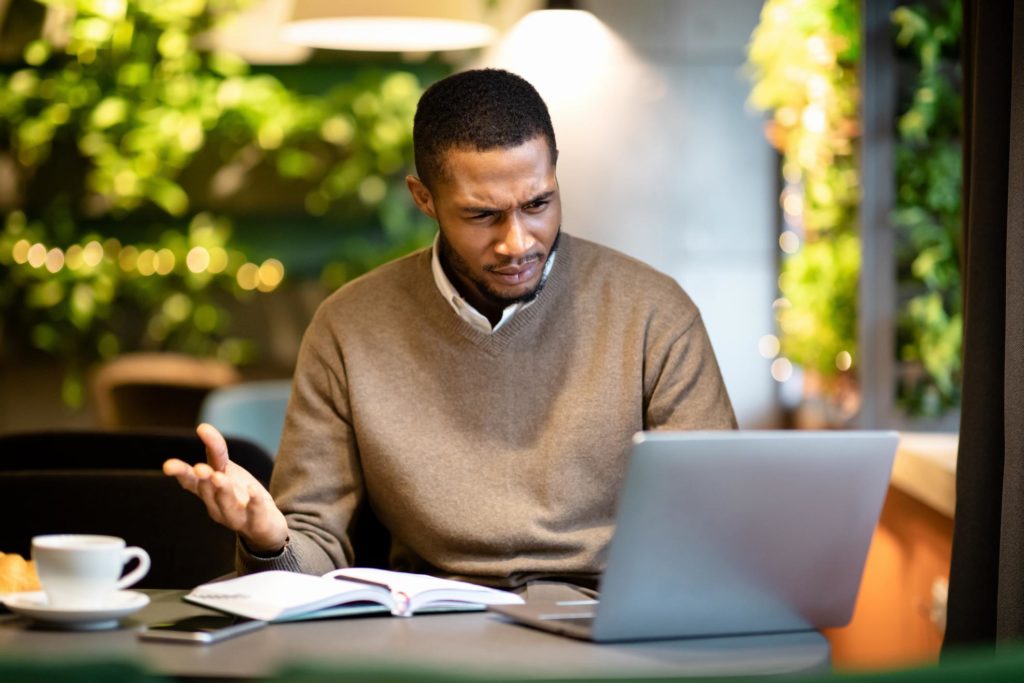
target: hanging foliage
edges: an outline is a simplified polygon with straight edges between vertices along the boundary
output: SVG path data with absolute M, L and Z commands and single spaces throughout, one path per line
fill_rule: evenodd
M 961 232 L 961 73 L 959 61 L 962 9 L 959 0 L 943 0 L 924 5 L 905 5 L 892 13 L 900 59 L 915 77 L 902 87 L 896 151 L 896 207 L 892 217 L 898 239 L 898 283 L 901 296 L 898 335 L 898 355 L 902 365 L 898 401 L 909 414 L 935 417 L 960 404 L 962 313 L 960 268 Z
M 429 230 L 414 218 L 401 181 L 412 159 L 410 122 L 422 87 L 415 75 L 404 71 L 365 71 L 322 94 L 298 93 L 228 53 L 200 50 L 197 38 L 242 9 L 245 0 L 39 0 L 47 15 L 46 32 L 24 45 L 20 63 L 0 73 L 0 201 L 6 218 L 0 229 L 0 348 L 24 344 L 60 358 L 68 369 L 63 397 L 72 405 L 82 401 L 82 374 L 91 362 L 131 349 L 171 349 L 241 363 L 252 357 L 253 344 L 233 336 L 224 297 L 244 298 L 275 290 L 286 275 L 281 258 L 252 259 L 236 245 L 228 212 L 217 209 L 246 191 L 252 177 L 273 177 L 281 191 L 300 192 L 301 209 L 311 216 L 337 214 L 380 226 L 375 237 L 359 242 L 370 246 L 324 271 L 332 285 L 428 238 Z M 10 12 L 24 12 L 27 0 L 14 0 Z
M 784 253 L 779 284 L 782 295 L 776 304 L 782 356 L 812 373 L 827 393 L 848 397 L 856 364 L 857 281 L 860 268 L 860 247 L 856 232 L 859 195 L 857 148 L 859 22 L 857 4 L 835 0 L 767 0 L 750 46 L 747 65 L 754 83 L 750 103 L 772 114 L 765 133 L 781 152 L 785 187 L 781 198 L 785 227 L 780 243 Z M 895 43 L 903 66 L 895 156 L 896 205 L 892 217 L 897 236 L 898 322 L 896 348 L 901 365 L 897 401 L 910 416 L 937 416 L 959 403 L 962 312 L 960 296 L 960 96 L 959 45 L 961 9 L 959 0 L 939 0 L 927 4 L 899 6 L 892 14 Z
M 859 134 L 857 64 L 860 50 L 858 5 L 842 0 L 767 0 L 749 46 L 747 67 L 754 85 L 749 100 L 753 106 L 772 114 L 766 126 L 767 139 L 781 152 L 784 187 L 780 200 L 786 225 L 779 242 L 784 252 L 776 307 L 782 357 L 815 375 L 825 392 L 841 398 L 852 395 L 852 377 L 857 367 L 857 284 L 860 268 L 860 244 L 857 234 L 857 209 L 860 196 L 856 139 Z

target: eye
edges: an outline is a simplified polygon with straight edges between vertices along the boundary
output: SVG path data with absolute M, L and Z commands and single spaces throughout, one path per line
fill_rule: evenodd
M 525 205 L 524 208 L 525 210 L 533 212 L 537 212 L 541 210 L 549 204 L 550 200 L 546 199 L 541 200 L 537 200 Z
M 468 217 L 470 221 L 481 222 L 490 219 L 494 216 L 494 212 L 480 212 L 471 215 Z

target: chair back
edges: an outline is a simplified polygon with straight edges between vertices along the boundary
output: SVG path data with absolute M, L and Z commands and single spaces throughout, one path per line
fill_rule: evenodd
M 164 460 L 174 457 L 193 463 L 205 461 L 205 447 L 192 432 L 135 432 L 63 431 L 0 435 L 0 551 L 30 555 L 32 536 L 50 533 L 88 533 L 114 535 L 147 550 L 153 562 L 149 574 L 135 586 L 146 588 L 188 588 L 234 571 L 235 535 L 210 519 L 202 502 L 161 472 Z M 228 438 L 229 457 L 266 485 L 269 481 L 273 465 L 271 457 L 258 445 L 242 439 Z
M 224 434 L 246 438 L 260 445 L 275 458 L 279 447 L 287 406 L 291 392 L 291 380 L 269 380 L 244 382 L 216 389 L 206 395 L 199 412 L 199 419 L 212 425 Z
M 109 429 L 187 429 L 194 425 L 202 402 L 210 391 L 238 382 L 242 378 L 233 366 L 226 362 L 215 359 L 193 357 L 185 354 L 166 352 L 144 353 L 125 353 L 101 365 L 90 379 L 100 425 Z

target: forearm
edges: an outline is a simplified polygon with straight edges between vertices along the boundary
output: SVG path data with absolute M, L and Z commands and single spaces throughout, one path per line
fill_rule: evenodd
M 340 362 L 325 360 L 326 351 L 317 351 L 315 338 L 304 340 L 297 367 L 280 447 L 270 487 L 274 502 L 286 519 L 289 540 L 278 552 L 246 544 L 239 539 L 237 561 L 239 571 L 245 572 L 279 569 L 319 574 L 351 564 L 352 551 L 347 531 L 363 496 L 363 481 L 350 420 L 344 370 Z M 308 335 L 317 335 L 314 325 Z

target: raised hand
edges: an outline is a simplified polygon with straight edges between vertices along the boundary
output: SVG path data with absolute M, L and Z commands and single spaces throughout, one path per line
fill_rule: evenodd
M 284 547 L 288 537 L 288 528 L 284 517 L 263 485 L 247 471 L 230 460 L 225 439 L 213 426 L 203 423 L 196 430 L 206 449 L 208 463 L 199 463 L 193 466 L 179 459 L 168 459 L 163 466 L 164 473 L 175 478 L 182 487 L 198 496 L 204 503 L 212 519 L 240 535 L 249 549 L 258 553 L 273 553 Z

